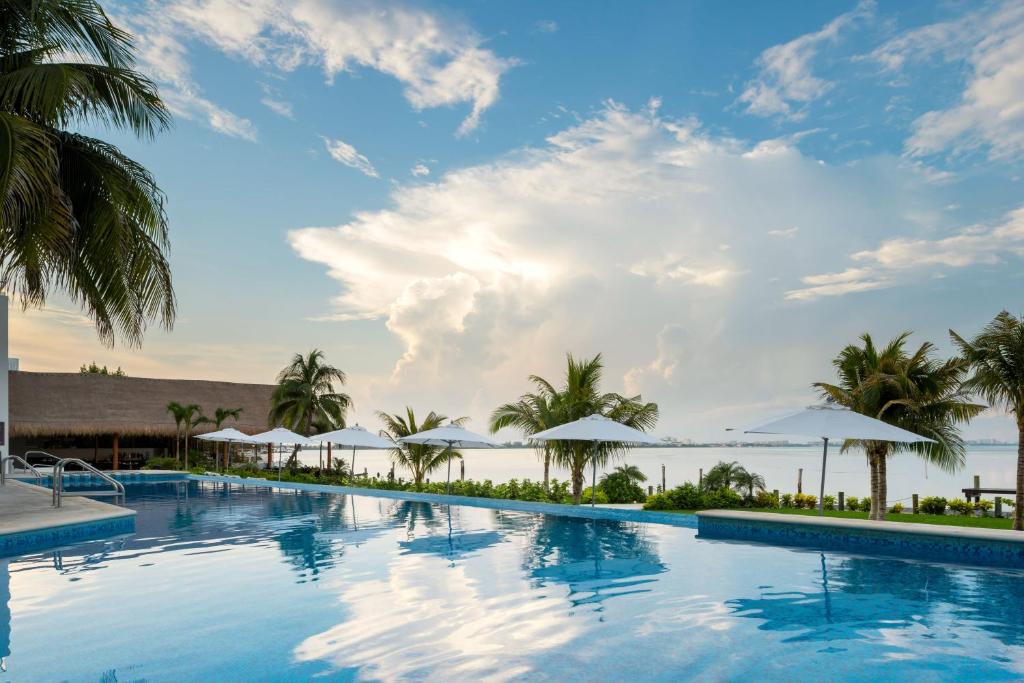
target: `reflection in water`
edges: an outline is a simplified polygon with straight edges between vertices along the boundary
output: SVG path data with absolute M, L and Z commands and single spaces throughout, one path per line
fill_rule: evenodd
M 763 586 L 759 597 L 733 599 L 726 602 L 736 616 L 760 621 L 759 629 L 789 633 L 782 642 L 812 642 L 833 643 L 844 651 L 843 642 L 885 637 L 893 648 L 911 651 L 919 657 L 929 648 L 921 643 L 942 634 L 964 637 L 964 629 L 996 639 L 1006 646 L 1024 648 L 1024 582 L 1018 572 L 1002 572 L 991 568 L 977 569 L 890 559 L 834 556 L 818 553 L 820 560 L 816 591 L 775 590 L 770 586 Z

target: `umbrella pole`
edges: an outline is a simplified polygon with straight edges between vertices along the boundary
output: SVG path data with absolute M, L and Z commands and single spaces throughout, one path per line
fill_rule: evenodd
M 279 483 L 281 480 L 282 461 L 283 453 L 283 444 L 279 444 L 279 454 L 278 473 L 278 477 Z
M 448 455 L 447 470 L 447 477 L 445 493 L 448 495 L 450 490 L 451 464 L 451 455 L 452 443 L 449 442 L 448 446 L 446 451 Z M 450 519 L 449 522 L 450 525 Z
M 592 496 L 591 501 L 592 509 L 595 505 L 596 499 L 596 467 L 597 463 L 596 460 L 598 444 L 595 440 L 594 444 L 592 456 Z
M 355 479 L 355 466 L 356 448 L 354 445 L 352 451 L 351 466 L 350 479 L 353 483 Z
M 824 441 L 821 476 L 818 506 L 819 517 L 824 515 L 824 498 L 825 482 L 826 464 L 829 440 L 826 436 L 823 440 Z

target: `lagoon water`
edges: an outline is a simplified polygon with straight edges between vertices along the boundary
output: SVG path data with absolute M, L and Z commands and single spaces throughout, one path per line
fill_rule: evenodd
M 662 464 L 666 469 L 666 481 L 669 488 L 687 481 L 697 481 L 700 468 L 706 472 L 719 461 L 734 461 L 764 476 L 768 490 L 777 489 L 783 492 L 796 492 L 799 469 L 803 468 L 803 491 L 817 495 L 821 465 L 821 447 L 695 447 L 677 448 L 634 449 L 618 462 L 610 464 L 609 469 L 622 462 L 638 466 L 648 476 L 648 484 L 660 485 Z M 890 503 L 909 498 L 912 494 L 960 497 L 962 488 L 972 486 L 973 475 L 979 475 L 984 487 L 1014 488 L 1017 446 L 974 446 L 969 448 L 966 466 L 956 474 L 944 472 L 910 454 L 900 454 L 890 460 L 888 468 L 888 499 Z M 466 478 L 499 482 L 514 478 L 542 479 L 543 467 L 535 449 L 464 450 Z M 870 493 L 869 478 L 865 457 L 861 451 L 840 454 L 838 447 L 830 447 L 827 469 L 826 493 L 844 492 L 849 496 L 864 496 Z M 391 466 L 385 451 L 356 451 L 356 470 L 385 476 Z M 302 454 L 303 462 L 314 465 L 320 460 L 317 451 L 307 451 Z M 552 478 L 568 479 L 568 471 L 552 468 Z M 334 454 L 350 461 L 352 450 L 336 450 Z M 444 480 L 445 472 L 441 470 L 431 475 L 434 480 Z M 453 464 L 453 480 L 459 476 L 459 463 Z

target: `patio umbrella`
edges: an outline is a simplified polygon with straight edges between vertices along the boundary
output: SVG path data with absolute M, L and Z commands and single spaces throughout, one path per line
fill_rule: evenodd
M 853 411 L 843 406 L 831 402 L 808 407 L 798 412 L 760 426 L 745 430 L 744 433 L 794 435 L 820 438 L 824 441 L 819 499 L 818 503 L 819 515 L 823 515 L 824 508 L 823 504 L 827 455 L 830 440 L 852 440 L 912 443 L 935 442 L 934 440 L 894 426 L 880 420 Z
M 253 444 L 260 443 L 250 436 L 245 434 L 234 428 L 225 428 L 220 430 L 204 434 L 196 435 L 195 438 L 213 442 L 240 443 Z M 219 453 L 217 457 L 219 461 Z
M 452 424 L 412 434 L 398 439 L 399 443 L 444 446 L 449 454 L 453 447 L 466 448 L 489 448 L 498 446 L 501 444 L 486 436 L 474 433 L 456 424 Z M 451 460 L 449 456 L 448 463 L 448 475 L 446 485 L 446 494 L 450 490 Z
M 372 433 L 358 425 L 317 435 L 310 438 L 320 442 L 352 447 L 352 462 L 351 467 L 352 477 L 355 478 L 355 452 L 357 448 L 370 449 L 389 449 L 394 447 L 393 443 L 389 440 Z
M 595 454 L 599 444 L 606 443 L 659 444 L 658 440 L 644 432 L 618 422 L 600 414 L 593 414 L 575 421 L 560 425 L 527 437 L 531 441 L 556 441 L 560 440 L 593 442 Z M 596 457 L 592 457 L 593 464 L 592 477 L 592 508 L 596 498 Z
M 308 446 L 316 445 L 316 443 L 308 438 L 282 427 L 278 427 L 251 437 L 258 443 L 264 443 L 275 444 L 279 446 L 279 465 L 278 469 L 279 481 L 281 477 L 283 445 Z

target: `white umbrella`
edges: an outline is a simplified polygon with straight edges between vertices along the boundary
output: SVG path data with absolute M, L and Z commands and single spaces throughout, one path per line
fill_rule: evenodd
M 432 445 L 446 447 L 446 451 L 450 453 L 453 447 L 466 448 L 487 448 L 496 447 L 501 445 L 489 437 L 472 432 L 456 424 L 452 423 L 448 425 L 415 433 L 398 439 L 399 443 Z M 448 463 L 448 476 L 446 484 L 446 494 L 449 490 L 451 469 L 451 460 L 449 456 Z
M 352 460 L 351 469 L 352 477 L 355 478 L 355 452 L 357 448 L 370 449 L 389 449 L 394 447 L 393 443 L 389 440 L 370 432 L 360 425 L 354 426 L 317 435 L 310 438 L 320 442 L 352 447 Z
M 203 434 L 197 435 L 193 438 L 215 442 L 238 443 L 256 444 L 260 442 L 234 428 L 225 428 L 220 430 Z M 217 458 L 219 461 L 219 454 Z
M 829 440 L 853 440 L 913 443 L 934 442 L 934 440 L 897 427 L 854 411 L 834 403 L 825 403 L 808 407 L 798 412 L 760 426 L 745 430 L 743 433 L 792 435 L 818 437 L 824 441 L 819 501 L 819 515 L 823 515 L 825 476 Z
M 312 441 L 308 438 L 283 427 L 278 427 L 251 437 L 258 443 L 264 443 L 275 444 L 279 446 L 279 463 L 278 472 L 280 481 L 282 465 L 282 453 L 284 445 L 309 446 L 316 445 L 316 442 Z
M 644 432 L 618 422 L 600 414 L 593 414 L 578 420 L 554 427 L 532 435 L 526 438 L 536 441 L 574 440 L 593 442 L 596 452 L 597 444 L 603 443 L 659 444 L 658 440 Z M 596 497 L 596 457 L 592 457 L 593 464 L 592 477 L 592 508 Z

